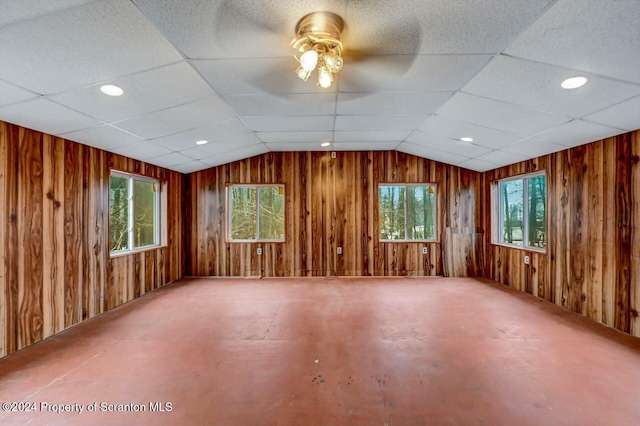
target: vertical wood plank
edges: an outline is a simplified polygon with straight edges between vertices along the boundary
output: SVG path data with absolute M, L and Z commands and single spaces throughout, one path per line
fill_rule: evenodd
M 0 357 L 7 355 L 6 344 L 7 335 L 6 337 L 7 293 L 7 288 L 5 258 L 5 249 L 7 245 L 6 233 L 7 215 L 6 174 L 7 176 L 7 160 L 8 156 L 7 149 L 8 144 L 7 125 L 0 121 Z
M 632 232 L 631 239 L 630 292 L 630 299 L 631 303 L 630 312 L 630 334 L 640 337 L 640 132 L 634 132 L 631 136 L 631 153 L 632 157 L 631 184 L 631 228 Z

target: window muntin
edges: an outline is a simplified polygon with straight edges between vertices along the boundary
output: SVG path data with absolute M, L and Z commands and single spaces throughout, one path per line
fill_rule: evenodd
M 545 249 L 546 245 L 546 176 L 542 172 L 513 178 L 505 179 L 498 181 L 498 201 L 497 205 L 498 211 L 498 243 L 503 244 L 536 249 Z
M 116 254 L 160 245 L 160 221 L 159 208 L 160 184 L 158 180 L 142 176 L 113 171 L 110 176 L 109 197 L 109 219 L 110 253 Z
M 260 241 L 281 242 L 285 240 L 285 208 L 284 185 L 265 184 L 255 185 L 238 184 L 229 186 L 227 192 L 228 204 L 228 239 L 232 242 L 251 242 Z
M 433 184 L 380 184 L 378 193 L 379 213 L 379 228 L 381 241 L 436 241 L 437 217 L 437 206 L 436 202 L 437 186 Z

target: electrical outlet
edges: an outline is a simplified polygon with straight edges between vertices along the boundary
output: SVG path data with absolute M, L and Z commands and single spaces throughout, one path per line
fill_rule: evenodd
M 331 158 L 335 158 L 334 159 L 336 158 L 336 153 L 337 152 L 333 151 L 331 153 Z
M 422 247 L 422 254 L 424 255 L 428 254 L 427 247 Z
M 530 257 L 527 255 L 525 255 L 524 258 L 524 264 L 529 265 L 530 263 Z
M 337 253 L 338 255 L 342 255 L 342 247 L 337 247 Z
M 257 249 L 257 255 L 262 255 L 262 249 L 263 248 L 259 247 Z

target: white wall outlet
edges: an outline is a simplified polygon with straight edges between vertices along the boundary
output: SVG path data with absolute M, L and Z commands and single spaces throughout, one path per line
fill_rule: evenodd
M 257 255 L 262 255 L 262 249 L 263 248 L 259 247 L 257 249 Z
M 422 247 L 422 254 L 424 255 L 428 254 L 428 252 L 427 247 Z
M 337 152 L 333 151 L 331 153 L 331 158 L 335 158 L 334 159 L 336 158 L 336 153 Z
M 527 255 L 525 255 L 524 258 L 524 264 L 525 264 L 529 265 L 530 263 L 530 257 Z
M 342 247 L 337 247 L 337 254 L 340 255 L 342 254 Z

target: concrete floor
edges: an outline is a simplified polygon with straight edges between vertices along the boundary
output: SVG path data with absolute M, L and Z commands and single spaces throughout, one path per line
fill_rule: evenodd
M 186 279 L 154 292 L 17 353 L 0 360 L 0 402 L 28 402 L 31 412 L 0 412 L 1 424 L 34 424 L 327 425 L 640 425 L 640 341 L 508 288 L 471 279 L 358 278 L 354 279 Z M 58 413 L 47 411 L 44 405 L 64 404 L 77 411 Z M 146 412 L 110 412 L 103 409 L 135 408 Z M 150 412 L 150 403 L 158 403 L 165 411 Z

